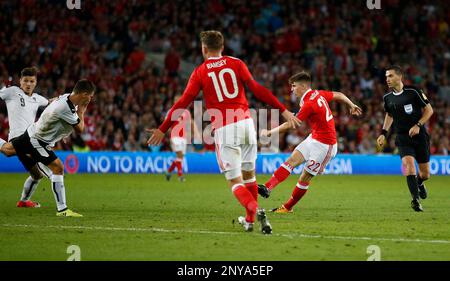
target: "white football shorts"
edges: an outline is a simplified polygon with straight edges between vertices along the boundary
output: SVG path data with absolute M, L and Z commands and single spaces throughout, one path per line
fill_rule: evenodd
M 333 145 L 324 144 L 314 139 L 310 135 L 294 149 L 298 150 L 302 154 L 305 159 L 305 164 L 304 169 L 309 173 L 313 175 L 322 174 L 326 166 L 332 158 L 336 157 L 337 151 L 337 143 Z
M 242 176 L 242 170 L 247 171 L 251 171 L 255 169 L 255 163 L 257 156 L 257 135 L 252 118 L 248 118 L 222 127 L 215 130 L 214 137 L 216 148 L 216 155 L 220 170 L 224 173 L 227 180 L 233 179 Z
M 175 137 L 170 139 L 171 147 L 172 151 L 177 152 L 182 152 L 184 155 L 186 152 L 187 142 L 185 138 L 177 137 Z

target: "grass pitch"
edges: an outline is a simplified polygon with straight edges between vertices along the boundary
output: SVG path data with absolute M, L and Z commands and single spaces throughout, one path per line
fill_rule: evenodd
M 39 209 L 20 209 L 15 207 L 27 174 L 0 174 L 0 260 L 65 260 L 70 256 L 66 249 L 72 244 L 80 247 L 82 260 L 322 260 L 367 260 L 371 254 L 367 247 L 374 245 L 379 246 L 381 260 L 450 260 L 450 177 L 434 177 L 426 183 L 429 191 L 429 198 L 423 201 L 425 212 L 416 214 L 410 207 L 410 197 L 405 179 L 400 176 L 320 176 L 314 180 L 307 195 L 299 202 L 292 214 L 267 214 L 274 228 L 273 235 L 265 236 L 258 232 L 245 233 L 235 221 L 238 216 L 243 214 L 243 210 L 228 188 L 223 175 L 186 175 L 187 183 L 178 183 L 176 175 L 167 183 L 162 175 L 66 175 L 65 180 L 69 207 L 83 214 L 84 218 L 61 218 L 55 216 L 55 204 L 48 179 L 42 180 L 33 198 L 43 206 Z M 268 209 L 277 207 L 289 197 L 298 177 L 293 175 L 274 191 L 269 199 L 259 198 L 260 206 Z M 268 176 L 260 175 L 259 182 L 267 180 Z

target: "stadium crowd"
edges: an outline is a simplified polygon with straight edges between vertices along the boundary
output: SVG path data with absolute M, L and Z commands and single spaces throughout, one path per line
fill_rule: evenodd
M 145 144 L 148 136 L 144 129 L 158 126 L 173 103 L 174 94 L 181 93 L 187 81 L 182 61 L 196 65 L 202 62 L 198 33 L 206 29 L 216 29 L 224 32 L 226 48 L 224 54 L 239 57 L 247 63 L 255 79 L 267 87 L 294 112 L 298 109 L 298 103 L 290 93 L 290 87 L 287 82 L 289 76 L 302 69 L 311 71 L 316 88 L 341 91 L 362 107 L 365 114 L 356 120 L 335 104 L 331 105 L 335 118 L 341 153 L 376 153 L 376 138 L 380 132 L 384 117 L 383 96 L 387 90 L 384 77 L 384 67 L 392 63 L 400 64 L 405 70 L 406 82 L 424 89 L 434 109 L 435 113 L 428 125 L 431 136 L 431 154 L 448 154 L 450 147 L 450 8 L 444 1 L 418 1 L 384 0 L 381 10 L 368 10 L 365 1 L 300 1 L 290 0 L 266 1 L 261 0 L 239 1 L 226 0 L 200 1 L 185 1 L 103 0 L 82 2 L 82 10 L 68 10 L 64 1 L 17 0 L 0 2 L 0 9 L 7 12 L 0 14 L 0 86 L 18 84 L 20 69 L 34 65 L 40 70 L 37 92 L 49 98 L 68 92 L 79 78 L 89 78 L 99 87 L 94 102 L 90 104 L 86 116 L 87 131 L 82 135 L 75 135 L 69 140 L 58 144 L 58 149 L 84 151 L 94 150 L 139 151 L 154 149 L 169 149 L 168 141 L 160 148 L 150 148 Z M 261 151 L 291 151 L 308 133 L 308 128 L 304 127 L 280 137 L 280 147 L 261 147 Z M 5 104 L 0 102 L 0 137 L 7 138 L 8 122 Z M 165 59 L 161 64 L 148 58 L 147 53 L 162 53 Z M 394 139 L 391 135 L 383 152 L 395 152 Z M 254 100 L 249 92 L 251 107 L 260 109 L 266 106 Z M 210 145 L 195 145 L 193 149 L 202 151 L 215 149 Z

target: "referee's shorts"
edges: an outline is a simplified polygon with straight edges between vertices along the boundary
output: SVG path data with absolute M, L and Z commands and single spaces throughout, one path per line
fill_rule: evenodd
M 421 130 L 419 134 L 411 137 L 407 134 L 398 134 L 395 142 L 399 150 L 399 154 L 401 158 L 408 156 L 413 156 L 419 164 L 426 163 L 430 162 L 430 137 L 425 130 Z
M 30 171 L 38 162 L 42 163 L 47 166 L 55 160 L 58 159 L 56 155 L 51 149 L 47 143 L 41 141 L 34 138 L 30 138 L 28 132 L 26 131 L 22 135 L 18 137 L 11 140 L 11 142 L 15 149 L 18 157 L 21 162 L 27 171 Z

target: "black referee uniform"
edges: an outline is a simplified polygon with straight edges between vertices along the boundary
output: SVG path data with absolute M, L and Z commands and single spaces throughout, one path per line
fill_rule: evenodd
M 383 97 L 384 101 L 384 109 L 393 119 L 393 126 L 394 130 L 397 134 L 395 143 L 399 150 L 400 157 L 409 156 L 413 156 L 418 163 L 428 163 L 430 160 L 430 138 L 423 124 L 417 124 L 422 117 L 422 110 L 429 102 L 422 90 L 411 86 L 404 86 L 402 91 L 398 93 L 394 92 L 390 92 Z M 420 133 L 412 137 L 409 136 L 409 130 L 415 125 L 420 125 Z
M 393 91 L 383 96 L 385 112 L 392 117 L 394 130 L 397 134 L 395 142 L 399 150 L 400 157 L 411 156 L 420 164 L 427 163 L 430 161 L 430 138 L 424 126 L 419 122 L 423 115 L 422 109 L 430 103 L 422 90 L 411 86 L 403 86 L 402 91 L 397 93 Z M 420 178 L 413 175 L 407 175 L 406 177 L 409 190 L 413 199 L 410 206 L 416 211 L 423 211 L 419 201 L 420 196 L 423 200 L 427 197 L 425 188 Z M 409 136 L 410 129 L 417 124 L 420 129 L 418 134 L 412 137 Z

